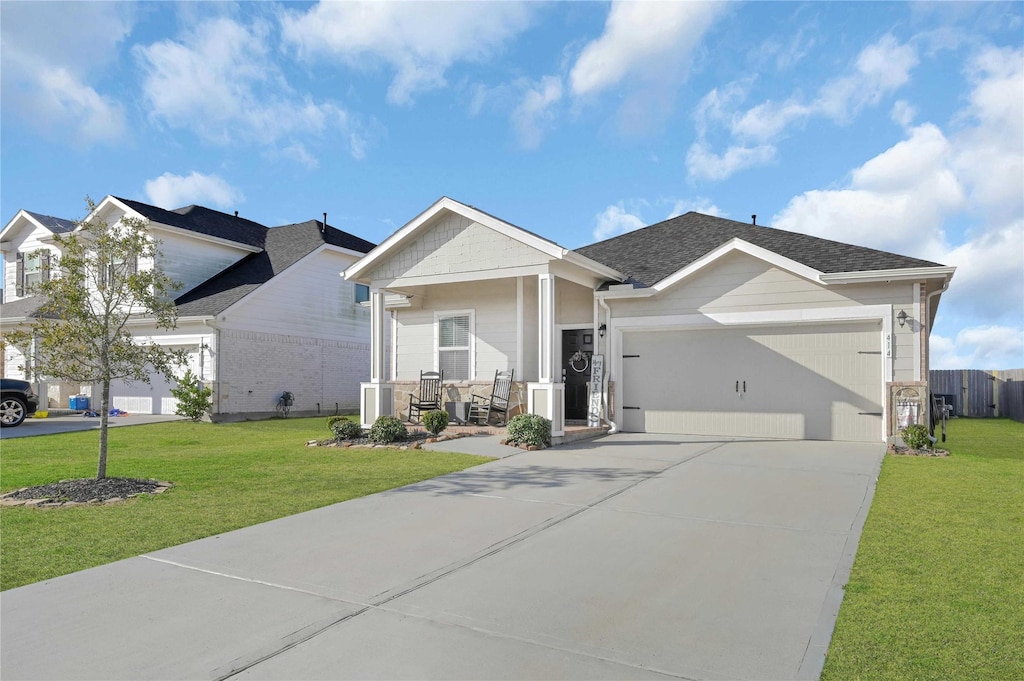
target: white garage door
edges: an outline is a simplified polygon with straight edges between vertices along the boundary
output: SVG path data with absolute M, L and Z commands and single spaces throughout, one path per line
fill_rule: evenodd
M 878 442 L 882 440 L 882 368 L 880 323 L 845 324 L 680 331 L 636 331 L 623 333 L 622 387 L 623 431 Z

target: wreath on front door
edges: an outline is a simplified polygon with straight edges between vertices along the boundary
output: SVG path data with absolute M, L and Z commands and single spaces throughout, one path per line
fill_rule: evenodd
M 577 373 L 584 373 L 589 367 L 589 357 L 583 352 L 578 350 L 569 358 L 569 365 L 572 370 Z M 582 362 L 582 366 L 578 366 L 580 362 Z

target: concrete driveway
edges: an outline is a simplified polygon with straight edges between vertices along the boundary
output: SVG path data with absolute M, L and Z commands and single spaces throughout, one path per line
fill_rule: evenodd
M 88 430 L 98 430 L 100 426 L 100 417 L 85 417 L 81 415 L 69 415 L 67 416 L 52 416 L 45 418 L 28 418 L 19 426 L 12 428 L 8 427 L 0 429 L 0 439 L 4 440 L 23 437 L 55 434 Z M 134 425 L 143 425 L 168 421 L 183 420 L 183 417 L 176 415 L 159 415 L 134 414 L 126 416 L 109 417 L 108 422 L 109 427 L 120 427 Z
M 623 434 L 540 452 L 519 454 L 465 471 L 6 592 L 0 598 L 2 678 L 147 679 L 173 678 L 250 679 L 584 679 L 615 678 L 756 679 L 818 678 L 883 454 L 882 444 L 752 441 Z

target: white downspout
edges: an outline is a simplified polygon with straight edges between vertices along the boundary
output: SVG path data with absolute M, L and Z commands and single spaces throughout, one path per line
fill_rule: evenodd
M 203 320 L 203 325 L 213 329 L 215 337 L 216 354 L 210 353 L 212 373 L 216 378 L 217 385 L 216 396 L 216 412 L 219 416 L 221 412 L 221 397 L 223 378 L 221 374 L 221 364 L 220 360 L 222 351 L 221 340 L 221 330 L 216 326 L 212 324 L 210 320 Z
M 939 295 L 947 290 L 952 277 L 947 277 L 944 281 L 943 287 L 926 295 L 926 300 L 924 312 L 925 317 L 926 317 L 922 332 L 926 334 L 926 340 L 929 341 L 929 351 L 927 354 L 927 369 L 926 376 L 922 377 L 927 383 L 929 396 L 931 395 L 930 374 L 931 359 L 930 354 L 930 337 L 932 322 L 930 318 L 930 302 L 933 297 Z M 931 423 L 931 400 L 930 397 L 927 401 L 929 423 Z
M 605 347 L 606 355 L 606 366 L 609 370 L 605 371 L 602 387 L 602 398 L 606 407 L 605 421 L 610 425 L 609 435 L 617 432 L 617 425 L 611 419 L 607 413 L 607 406 L 609 405 L 608 384 L 610 369 L 613 365 L 611 358 L 612 341 L 613 335 L 610 323 L 611 319 L 611 311 L 603 296 L 597 296 L 596 299 L 605 311 L 605 323 L 607 326 L 607 331 Z

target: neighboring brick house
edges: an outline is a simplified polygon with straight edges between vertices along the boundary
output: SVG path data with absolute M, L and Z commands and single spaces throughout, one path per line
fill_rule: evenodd
M 184 284 L 176 300 L 179 321 L 175 330 L 159 330 L 140 319 L 132 332 L 172 348 L 186 350 L 189 368 L 213 389 L 214 420 L 261 417 L 273 414 L 283 391 L 294 393 L 293 414 L 349 412 L 359 407 L 359 382 L 368 378 L 370 334 L 367 287 L 344 280 L 340 273 L 375 245 L 317 220 L 271 228 L 240 217 L 196 205 L 169 211 L 136 201 L 109 196 L 98 204 L 93 215 L 113 224 L 125 216 L 147 219 L 152 236 L 160 242 L 160 267 L 172 278 Z M 41 304 L 39 297 L 25 297 L 30 285 L 49 276 L 48 262 L 58 254 L 52 236 L 72 231 L 76 223 L 21 210 L 0 232 L 0 244 L 5 260 L 4 285 L 9 297 L 0 307 L 0 325 L 5 328 L 26 322 Z M 173 413 L 175 405 L 168 382 L 155 376 L 150 384 L 116 382 L 111 388 L 111 406 L 133 413 Z M 69 396 L 91 387 L 50 381 L 47 387 L 51 407 L 67 407 Z M 5 376 L 23 376 L 24 354 L 17 348 L 8 348 L 3 359 Z

